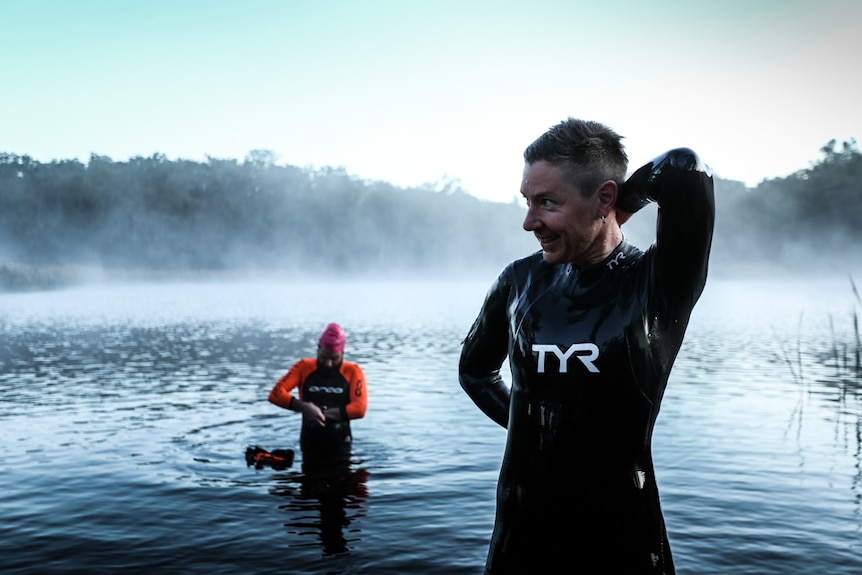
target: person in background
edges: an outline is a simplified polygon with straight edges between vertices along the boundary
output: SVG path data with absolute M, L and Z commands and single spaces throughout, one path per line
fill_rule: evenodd
M 300 445 L 304 465 L 314 462 L 323 463 L 349 459 L 352 443 L 350 420 L 364 417 L 367 409 L 367 393 L 365 376 L 359 364 L 343 360 L 346 336 L 342 327 L 335 323 L 330 323 L 320 335 L 316 358 L 303 358 L 294 363 L 287 373 L 278 380 L 268 395 L 268 400 L 275 405 L 302 414 Z
M 651 452 L 651 437 L 672 366 L 682 343 L 691 313 L 705 286 L 714 224 L 714 185 L 711 171 L 692 150 L 683 147 L 663 153 L 626 178 L 628 159 L 619 135 L 601 123 L 570 118 L 551 128 L 525 149 L 521 191 L 528 207 L 522 227 L 536 236 L 541 250 L 509 264 L 490 287 L 481 309 L 463 343 L 458 375 L 463 390 L 488 417 L 509 431 L 498 480 L 496 515 L 485 570 L 486 575 L 547 572 L 645 574 L 673 574 L 675 570 L 663 517 Z M 650 201 L 659 205 L 655 243 L 644 252 L 626 241 L 620 226 Z M 499 370 L 508 356 L 512 386 L 505 385 Z

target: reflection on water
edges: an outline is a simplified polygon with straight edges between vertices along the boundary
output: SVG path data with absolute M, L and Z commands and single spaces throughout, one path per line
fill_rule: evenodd
M 505 435 L 467 400 L 456 381 L 460 343 L 478 311 L 488 283 L 344 283 L 320 285 L 200 284 L 103 287 L 48 294 L 0 295 L 0 433 L 2 437 L 0 564 L 3 573 L 124 572 L 183 573 L 374 573 L 473 574 L 481 572 L 493 523 L 494 493 Z M 862 407 L 855 297 L 845 280 L 798 282 L 711 281 L 692 318 L 688 336 L 673 372 L 654 436 L 655 461 L 671 542 L 680 574 L 803 573 L 857 574 L 862 571 Z M 354 457 L 349 467 L 332 474 L 307 474 L 300 459 L 286 471 L 248 467 L 243 454 L 250 444 L 297 449 L 300 418 L 266 403 L 271 385 L 296 358 L 312 353 L 321 327 L 337 320 L 348 330 L 347 357 L 362 364 L 369 382 L 369 413 L 353 427 Z
M 359 541 L 361 530 L 357 527 L 351 528 L 351 524 L 366 514 L 365 503 L 369 496 L 367 485 L 369 473 L 365 468 L 354 469 L 348 461 L 342 466 L 329 466 L 322 468 L 303 467 L 302 473 L 288 474 L 275 478 L 276 484 L 269 493 L 288 499 L 286 503 L 279 505 L 279 509 L 286 511 L 290 517 L 284 524 L 289 534 L 298 542 L 290 543 L 295 546 L 320 544 L 325 555 L 345 554 L 349 552 L 348 544 Z M 314 536 L 315 541 L 299 542 Z
M 851 277 L 847 285 L 848 295 L 852 292 L 853 298 L 846 297 L 839 300 L 848 302 L 846 310 L 833 311 L 810 320 L 800 313 L 797 326 L 795 346 L 787 346 L 782 352 L 782 357 L 793 380 L 798 389 L 798 400 L 789 417 L 788 434 L 798 438 L 802 433 L 806 418 L 806 411 L 811 402 L 825 403 L 834 413 L 832 430 L 836 445 L 853 454 L 856 461 L 856 471 L 852 480 L 851 490 L 857 500 L 857 510 L 862 497 L 862 472 L 862 374 L 862 345 L 856 304 L 862 304 L 862 300 Z M 828 336 L 816 337 L 811 322 L 822 327 L 828 321 Z

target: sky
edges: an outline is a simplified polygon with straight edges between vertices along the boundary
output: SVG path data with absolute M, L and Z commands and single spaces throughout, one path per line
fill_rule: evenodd
M 717 176 L 754 186 L 763 179 L 786 176 L 816 163 L 826 142 L 862 138 L 862 2 L 855 0 L 653 0 L 536 0 L 521 2 L 474 0 L 0 0 L 0 53 L 4 54 L 0 87 L 0 152 L 30 156 L 40 162 L 75 159 L 87 163 L 92 153 L 119 161 L 162 154 L 173 160 L 244 159 L 251 150 L 271 150 L 280 164 L 313 168 L 338 167 L 359 178 L 407 187 L 453 183 L 480 199 L 508 202 L 518 198 L 524 148 L 551 126 L 570 116 L 602 122 L 623 135 L 632 171 L 668 149 L 684 145 L 696 150 Z

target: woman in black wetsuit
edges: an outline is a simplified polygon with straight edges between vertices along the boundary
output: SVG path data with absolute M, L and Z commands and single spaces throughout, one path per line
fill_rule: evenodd
M 691 149 L 681 148 L 664 153 L 639 169 L 626 181 L 627 158 L 619 135 L 604 125 L 570 118 L 551 128 L 526 149 L 521 192 L 529 205 L 523 228 L 536 234 L 542 250 L 508 265 L 493 284 L 463 346 L 459 369 L 460 385 L 483 412 L 509 431 L 498 483 L 496 517 L 485 574 L 555 572 L 633 574 L 673 574 L 674 566 L 664 525 L 651 454 L 651 436 L 671 368 L 681 346 L 690 315 L 705 285 L 714 221 L 713 178 L 710 170 Z M 644 252 L 626 241 L 619 227 L 636 211 L 653 200 L 659 207 L 655 243 Z M 503 382 L 499 372 L 507 356 L 512 374 L 511 390 Z

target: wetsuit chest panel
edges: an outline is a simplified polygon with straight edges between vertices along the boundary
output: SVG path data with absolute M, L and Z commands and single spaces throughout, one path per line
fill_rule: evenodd
M 601 462 L 612 459 L 627 472 L 642 453 L 648 441 L 648 432 L 657 410 L 643 386 L 644 382 L 633 376 L 630 347 L 646 339 L 645 326 L 642 316 L 644 294 L 635 287 L 646 284 L 638 276 L 636 266 L 612 269 L 600 267 L 583 270 L 562 266 L 551 267 L 538 265 L 539 273 L 531 273 L 510 303 L 509 311 L 513 326 L 511 352 L 513 376 L 510 427 L 510 448 L 560 460 L 561 465 L 573 456 L 572 448 L 580 451 L 584 461 Z M 630 263 L 635 264 L 637 253 L 631 253 Z
M 323 427 L 304 419 L 300 436 L 300 446 L 307 460 L 312 457 L 328 457 L 340 454 L 348 454 L 352 439 L 349 421 L 330 421 Z M 302 384 L 302 400 L 312 402 L 323 410 L 334 407 L 345 407 L 349 402 L 349 385 L 341 371 L 327 372 L 316 370 L 309 374 Z
M 316 370 L 310 374 L 302 384 L 302 394 L 303 400 L 312 402 L 322 409 L 333 407 L 344 407 L 349 401 L 349 386 L 343 375 L 337 371 L 329 373 Z

